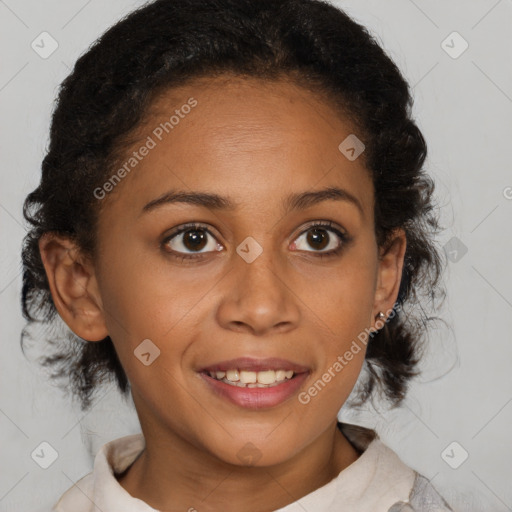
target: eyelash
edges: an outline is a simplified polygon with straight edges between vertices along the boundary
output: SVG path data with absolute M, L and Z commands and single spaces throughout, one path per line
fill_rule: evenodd
M 341 241 L 340 245 L 335 249 L 327 252 L 307 251 L 306 252 L 312 252 L 315 257 L 323 258 L 328 257 L 336 257 L 343 251 L 345 247 L 352 239 L 348 234 L 344 233 L 332 226 L 332 221 L 315 221 L 297 236 L 298 238 L 309 231 L 314 228 L 323 228 L 336 234 Z M 165 238 L 161 243 L 163 248 L 170 241 L 182 233 L 192 230 L 200 230 L 205 232 L 215 238 L 215 235 L 204 225 L 197 223 L 189 223 L 182 226 Z M 205 253 L 189 254 L 181 254 L 179 255 L 163 249 L 172 257 L 183 260 L 190 260 L 203 257 Z

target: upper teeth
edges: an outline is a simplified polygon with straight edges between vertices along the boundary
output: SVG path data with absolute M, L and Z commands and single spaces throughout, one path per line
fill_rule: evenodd
M 235 369 L 229 369 L 231 370 L 223 371 L 209 372 L 210 376 L 219 380 L 230 383 L 238 383 L 238 385 L 253 384 L 256 386 L 248 386 L 256 388 L 257 384 L 268 385 L 283 381 L 286 379 L 292 379 L 294 372 L 291 370 L 287 371 L 283 370 L 268 370 L 256 372 L 254 371 L 247 371 Z

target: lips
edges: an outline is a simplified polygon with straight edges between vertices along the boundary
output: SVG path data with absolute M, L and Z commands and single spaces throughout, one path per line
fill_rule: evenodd
M 217 396 L 230 402 L 239 407 L 249 409 L 258 409 L 275 407 L 280 405 L 293 397 L 303 385 L 308 377 L 306 372 L 294 375 L 291 379 L 281 382 L 276 385 L 267 387 L 241 387 L 229 384 L 210 377 L 207 373 L 201 371 L 200 375 L 211 391 Z
M 256 359 L 248 357 L 244 357 L 220 362 L 201 368 L 198 373 L 211 391 L 216 395 L 242 408 L 258 409 L 278 406 L 296 394 L 308 377 L 310 371 L 307 367 L 285 359 L 277 358 Z M 263 372 L 264 378 L 275 381 L 270 384 L 255 382 L 255 376 L 259 382 Z M 288 374 L 281 380 L 277 381 L 279 374 Z M 229 381 L 231 379 L 237 382 Z

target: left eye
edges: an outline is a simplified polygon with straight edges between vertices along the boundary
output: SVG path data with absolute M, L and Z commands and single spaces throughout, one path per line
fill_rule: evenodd
M 309 227 L 306 231 L 299 236 L 294 243 L 294 248 L 301 250 L 305 250 L 309 252 L 313 252 L 334 253 L 340 250 L 341 246 L 347 237 L 336 229 L 326 225 L 321 224 Z M 314 251 L 308 251 L 306 245 L 313 247 Z M 336 241 L 335 237 L 331 237 L 334 233 L 339 240 L 340 241 Z

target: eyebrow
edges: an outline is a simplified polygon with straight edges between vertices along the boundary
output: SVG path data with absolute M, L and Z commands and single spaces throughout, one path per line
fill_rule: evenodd
M 231 198 L 213 193 L 201 192 L 192 192 L 177 190 L 172 190 L 151 201 L 144 206 L 141 213 L 145 213 L 167 204 L 181 203 L 190 204 L 203 207 L 214 210 L 236 210 L 238 205 Z M 364 210 L 359 200 L 352 194 L 346 190 L 336 187 L 329 187 L 320 190 L 291 194 L 284 200 L 283 206 L 285 214 L 293 211 L 306 209 L 327 200 L 348 202 L 356 206 L 362 216 L 364 217 Z

